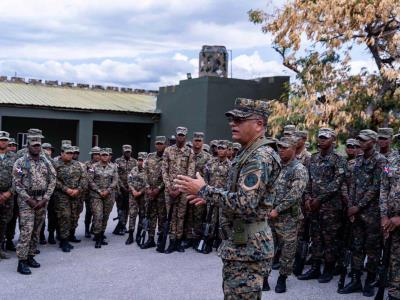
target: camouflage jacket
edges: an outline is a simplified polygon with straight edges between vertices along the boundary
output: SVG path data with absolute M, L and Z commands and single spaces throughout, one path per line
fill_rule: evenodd
M 396 160 L 392 160 L 384 169 L 382 174 L 382 178 L 380 190 L 380 209 L 381 217 L 385 217 L 385 216 L 390 218 L 396 216 L 400 216 L 400 156 Z
M 193 152 L 189 147 L 185 146 L 180 149 L 175 144 L 166 148 L 163 155 L 162 169 L 162 173 L 163 179 L 165 185 L 165 189 L 173 188 L 174 184 L 173 180 L 179 175 L 186 175 L 192 177 L 195 175 L 195 162 L 193 158 Z
M 132 169 L 133 168 L 137 166 L 137 160 L 131 157 L 129 160 L 126 160 L 124 156 L 121 157 L 116 159 L 115 163 L 117 166 L 119 178 L 119 187 L 126 189 L 124 190 L 128 190 L 128 184 L 127 179 L 128 181 L 128 176 Z
M 25 201 L 30 198 L 30 193 L 36 191 L 43 191 L 44 193 L 43 199 L 49 200 L 56 186 L 56 173 L 51 163 L 41 155 L 40 155 L 38 160 L 34 160 L 28 153 L 16 160 L 13 169 L 13 179 L 15 188 L 18 195 Z
M 348 159 L 347 161 L 347 165 L 345 179 L 344 183 L 342 185 L 342 197 L 344 200 L 347 206 L 348 206 L 349 201 L 350 197 L 350 192 L 351 184 L 354 172 L 354 168 L 356 160 L 355 158 L 353 159 Z
M 103 166 L 101 162 L 97 162 L 89 169 L 88 174 L 89 188 L 94 192 L 100 194 L 100 192 L 107 190 L 108 192 L 112 193 L 116 191 L 118 183 L 118 175 L 116 165 L 109 163 Z
M 357 206 L 360 208 L 373 207 L 377 207 L 379 203 L 379 198 L 381 179 L 382 173 L 384 168 L 387 163 L 387 159 L 383 155 L 376 151 L 375 151 L 373 155 L 367 159 L 363 156 L 359 156 L 356 158 L 350 191 L 350 206 Z
M 399 156 L 400 155 L 398 150 L 395 150 L 391 149 L 391 151 L 385 154 L 383 154 L 387 159 L 389 164 L 392 164 L 396 162 L 396 161 Z
M 195 161 L 195 173 L 199 172 L 201 176 L 203 176 L 205 175 L 206 165 L 210 160 L 212 158 L 210 154 L 204 151 L 200 151 L 198 154 L 194 153 L 193 152 L 193 157 Z
M 310 159 L 310 163 L 308 167 L 309 179 L 305 194 L 305 199 L 316 198 L 320 200 L 321 205 L 321 209 L 333 209 L 338 210 L 342 209 L 342 203 L 341 198 L 342 190 L 342 185 L 345 179 L 346 171 L 346 162 L 345 158 L 341 156 L 332 149 L 327 155 L 323 156 L 319 152 L 312 155 Z
M 162 165 L 163 157 L 157 155 L 157 151 L 152 153 L 148 154 L 148 156 L 144 163 L 145 180 L 147 187 L 154 188 L 159 188 L 161 191 L 164 187 L 164 184 L 162 174 Z
M 86 186 L 86 176 L 83 168 L 79 162 L 73 160 L 70 162 L 65 162 L 61 159 L 55 162 L 55 167 L 57 175 L 56 191 L 65 193 L 69 189 L 78 189 L 82 193 Z
M 274 197 L 273 187 L 281 169 L 280 162 L 280 158 L 274 150 L 265 144 L 265 138 L 260 138 L 249 147 L 241 150 L 233 162 L 228 177 L 227 189 L 214 187 L 207 185 L 199 191 L 199 195 L 205 199 L 214 199 L 217 195 L 218 205 L 221 209 L 221 225 L 222 231 L 227 233 L 219 249 L 219 254 L 222 259 L 241 261 L 258 261 L 272 258 L 274 250 L 271 230 L 266 221 L 268 215 L 272 208 Z M 234 232 L 233 225 L 238 222 L 245 223 L 247 226 L 258 223 L 263 224 L 262 229 L 253 234 L 247 235 L 247 241 L 245 245 L 239 245 L 234 242 Z M 241 161 L 242 163 L 240 170 L 237 170 Z M 234 179 L 234 174 L 238 174 L 236 181 Z
M 15 153 L 11 152 L 6 152 L 3 158 L 2 159 L 0 155 L 0 193 L 5 192 L 9 192 L 13 193 L 15 191 L 14 190 L 12 182 L 12 172 L 16 157 Z
M 306 167 L 306 171 L 307 170 L 310 162 L 311 157 L 311 153 L 305 149 L 301 152 L 302 153 L 296 155 L 296 159 Z
M 277 180 L 275 184 L 275 199 L 273 205 L 274 209 L 280 214 L 285 213 L 283 214 L 290 213 L 294 216 L 298 216 L 301 215 L 300 206 L 303 194 L 307 185 L 308 179 L 308 175 L 306 167 L 297 160 L 293 160 L 286 165 L 284 164 L 282 165 L 282 169 Z
M 130 189 L 130 190 L 134 190 L 138 192 L 142 191 L 145 189 L 146 185 L 144 168 L 140 168 L 137 166 L 133 168 L 128 176 L 128 185 Z
M 207 164 L 205 170 L 205 179 L 207 183 L 208 184 L 214 187 L 219 188 L 226 188 L 229 171 L 231 167 L 232 163 L 229 159 L 225 159 L 224 161 L 220 161 L 220 160 L 217 156 L 216 158 L 212 158 Z

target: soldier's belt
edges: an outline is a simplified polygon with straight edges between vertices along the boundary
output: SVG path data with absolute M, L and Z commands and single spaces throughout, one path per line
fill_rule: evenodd
M 33 191 L 28 191 L 28 195 L 32 197 L 35 197 L 44 196 L 46 192 L 45 190 L 37 190 Z
M 242 220 L 234 220 L 233 223 L 232 239 L 234 244 L 238 245 L 242 245 L 247 244 L 247 240 L 253 235 L 261 231 L 267 231 L 267 222 L 265 221 L 260 222 L 246 223 Z

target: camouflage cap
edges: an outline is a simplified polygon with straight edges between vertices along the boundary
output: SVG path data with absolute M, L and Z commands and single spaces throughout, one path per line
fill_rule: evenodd
M 204 138 L 204 133 L 202 132 L 194 132 L 193 135 L 193 140 L 203 140 Z
M 102 155 L 109 155 L 110 154 L 108 149 L 110 148 L 101 148 L 99 154 Z
M 188 132 L 188 129 L 186 127 L 178 126 L 176 129 L 176 133 L 177 135 L 182 134 L 186 136 Z
M 155 144 L 165 144 L 167 140 L 168 139 L 164 136 L 156 136 L 155 140 Z
M 219 148 L 227 149 L 228 147 L 228 141 L 226 140 L 219 140 L 217 146 Z
M 287 125 L 285 125 L 284 128 L 283 134 L 286 135 L 291 135 L 295 133 L 296 129 L 295 125 L 291 124 Z
M 278 139 L 271 137 L 266 137 L 266 140 L 267 144 L 276 144 L 278 141 Z
M 241 148 L 241 144 L 239 143 L 233 143 L 233 149 L 235 149 L 240 150 Z
M 233 147 L 233 142 L 229 141 L 227 141 L 227 147 L 228 149 L 232 149 Z
M 63 149 L 64 154 L 65 153 L 68 153 L 73 154 L 74 152 L 74 147 L 69 145 L 65 145 Z
M 17 144 L 14 138 L 10 138 L 9 141 L 9 145 L 18 145 L 18 142 Z
M 363 129 L 365 130 L 361 130 L 358 136 L 358 138 L 364 141 L 372 140 L 376 141 L 378 137 L 378 135 L 375 131 L 368 129 Z
M 247 118 L 251 116 L 252 114 L 256 114 L 266 118 L 269 116 L 270 111 L 268 102 L 261 100 L 257 100 L 242 98 L 236 98 L 234 105 L 234 109 L 229 111 L 225 113 L 225 116 L 230 117 L 234 117 Z
M 210 146 L 207 144 L 203 144 L 202 149 L 207 152 L 211 151 L 210 150 Z
M 213 147 L 213 146 L 217 147 L 219 141 L 217 140 L 214 140 L 210 141 L 210 146 Z
M 28 128 L 27 134 L 28 138 L 30 136 L 34 136 L 42 138 L 44 138 L 43 133 L 42 135 L 42 130 L 34 128 L 30 128 L 29 130 Z
M 62 148 L 64 145 L 68 145 L 72 146 L 72 141 L 70 140 L 62 140 L 61 143 Z
M 90 155 L 95 154 L 100 154 L 101 149 L 99 148 L 101 147 L 96 146 L 94 147 L 92 147 L 90 152 L 89 153 Z
M 278 142 L 277 140 L 277 145 L 281 147 L 287 148 L 289 147 L 296 146 L 297 142 L 297 138 L 289 136 L 285 136 L 287 137 L 282 137 Z
M 10 140 L 9 135 L 9 133 L 5 131 L 0 131 L 0 140 L 5 140 L 9 141 Z
M 113 154 L 112 148 L 106 148 L 108 152 L 110 155 Z
M 358 140 L 353 138 L 350 138 L 346 140 L 346 146 L 350 145 L 353 146 L 360 146 L 360 144 Z
M 145 160 L 147 158 L 147 154 L 149 153 L 145 152 L 139 152 L 138 155 L 138 160 Z
M 77 146 L 72 146 L 74 153 L 80 153 L 80 148 Z
M 333 129 L 329 128 L 320 128 L 318 132 L 318 137 L 322 137 L 331 138 L 335 137 L 336 135 Z
M 49 143 L 43 143 L 42 146 L 43 149 L 54 149 L 54 147 Z
M 294 132 L 294 136 L 299 137 L 297 138 L 307 139 L 308 137 L 308 131 L 306 130 L 297 130 Z
M 123 153 L 124 152 L 132 152 L 132 146 L 128 144 L 126 144 L 122 146 Z
M 27 136 L 27 141 L 29 145 L 33 146 L 37 145 L 41 145 L 42 144 L 41 142 L 41 138 L 38 136 Z
M 378 128 L 377 135 L 378 133 L 378 138 L 381 137 L 388 139 L 391 139 L 393 137 L 394 131 L 392 128 Z
M 192 142 L 190 141 L 189 141 L 185 143 L 186 146 L 192 148 L 193 146 Z

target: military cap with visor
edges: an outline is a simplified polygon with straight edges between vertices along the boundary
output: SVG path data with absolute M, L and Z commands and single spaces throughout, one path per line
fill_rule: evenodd
M 234 109 L 230 110 L 224 114 L 228 117 L 234 117 L 246 119 L 254 114 L 259 115 L 265 118 L 268 118 L 270 111 L 268 102 L 261 100 L 257 100 L 242 98 L 236 98 L 234 105 Z

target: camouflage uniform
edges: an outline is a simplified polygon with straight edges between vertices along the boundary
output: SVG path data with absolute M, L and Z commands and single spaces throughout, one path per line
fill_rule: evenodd
M 191 149 L 185 146 L 180 149 L 175 145 L 166 148 L 163 155 L 162 170 L 162 174 L 165 187 L 165 193 L 167 208 L 168 211 L 172 207 L 172 216 L 170 230 L 170 239 L 174 240 L 177 239 L 181 239 L 183 235 L 184 225 L 187 203 L 186 195 L 180 193 L 175 199 L 171 199 L 168 193 L 168 189 L 174 189 L 174 184 L 173 180 L 179 175 L 187 175 L 191 177 L 195 176 L 195 162 L 193 158 L 193 153 Z M 185 134 L 188 132 L 186 128 Z
M 265 138 L 260 137 L 238 155 L 233 162 L 229 175 L 227 190 L 207 185 L 200 190 L 199 195 L 212 202 L 216 195 L 221 209 L 221 224 L 223 236 L 223 242 L 218 250 L 223 262 L 223 287 L 225 299 L 261 299 L 261 293 L 264 276 L 268 275 L 274 250 L 271 231 L 266 221 L 267 216 L 272 208 L 274 198 L 273 187 L 280 171 L 280 160 L 276 153 L 267 145 Z M 248 118 L 254 113 L 265 116 L 269 105 L 265 102 L 239 98 L 235 102 L 235 109 L 226 113 L 227 116 L 234 116 Z M 238 172 L 237 181 L 233 176 Z
M 129 197 L 129 228 L 128 226 L 129 231 L 134 232 L 135 228 L 136 219 L 139 214 L 139 225 L 144 217 L 145 211 L 145 198 L 144 200 L 145 195 L 144 191 L 146 186 L 145 175 L 144 168 L 137 166 L 133 168 L 128 176 L 128 180 L 127 181 L 130 191 L 134 190 L 138 192 L 143 192 L 140 196 L 135 198 L 130 192 Z
M 118 184 L 118 174 L 115 165 L 110 163 L 103 165 L 102 162 L 97 162 L 89 169 L 88 174 L 89 184 L 90 190 L 91 206 L 93 217 L 93 231 L 95 235 L 104 234 L 107 226 L 108 219 L 113 207 L 115 199 L 113 196 Z M 106 190 L 110 193 L 108 195 L 105 199 L 100 196 L 100 193 Z
M 382 179 L 380 191 L 380 210 L 381 218 L 387 217 L 388 218 L 396 217 L 400 216 L 400 159 L 399 157 L 386 166 L 382 175 Z M 390 261 L 389 287 L 388 294 L 396 299 L 400 299 L 400 229 L 396 228 L 391 234 L 392 241 L 390 250 L 391 254 Z
M 89 189 L 88 176 L 88 175 L 85 163 L 82 162 L 78 160 L 75 160 L 79 165 L 81 167 L 82 175 L 81 184 L 81 188 L 82 190 L 77 199 L 77 206 L 71 211 L 72 213 L 72 227 L 75 231 L 78 226 L 79 218 L 81 213 L 82 213 L 86 195 Z M 80 152 L 79 147 L 75 146 L 72 146 L 74 152 Z
M 13 170 L 13 178 L 15 187 L 18 197 L 20 231 L 20 235 L 17 247 L 17 256 L 19 260 L 25 260 L 30 256 L 34 256 L 36 251 L 40 230 L 45 218 L 46 211 L 46 207 L 35 210 L 28 205 L 27 200 L 33 198 L 38 201 L 44 199 L 48 201 L 53 193 L 56 183 L 56 175 L 53 167 L 41 154 L 36 162 L 28 153 L 16 161 Z

